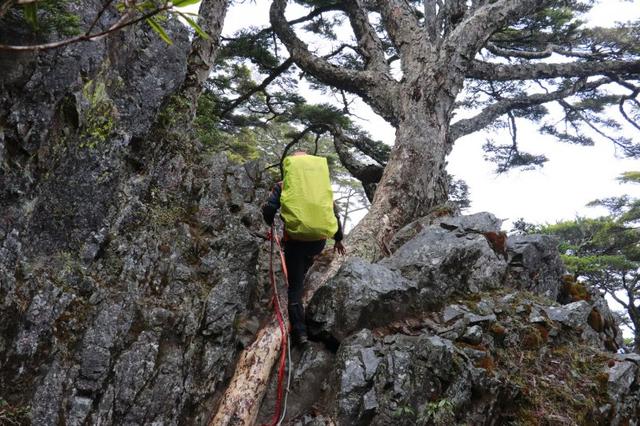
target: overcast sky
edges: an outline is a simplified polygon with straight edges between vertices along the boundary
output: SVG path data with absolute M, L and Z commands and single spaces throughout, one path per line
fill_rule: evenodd
M 488 211 L 506 220 L 505 228 L 509 229 L 511 221 L 523 217 L 529 222 L 542 223 L 552 223 L 562 219 L 572 219 L 578 216 L 594 216 L 605 214 L 604 210 L 584 207 L 593 199 L 625 194 L 640 198 L 640 185 L 627 184 L 621 185 L 615 180 L 623 171 L 640 170 L 640 161 L 619 158 L 611 142 L 600 139 L 594 147 L 583 147 L 560 143 L 551 136 L 540 135 L 535 127 L 522 120 L 518 124 L 521 149 L 534 154 L 543 154 L 550 159 L 543 168 L 532 171 L 512 171 L 499 175 L 494 174 L 495 165 L 484 161 L 482 147 L 488 135 L 478 132 L 458 140 L 449 159 L 448 169 L 451 174 L 466 181 L 470 188 L 472 205 L 465 213 Z M 587 19 L 589 25 L 609 26 L 617 22 L 640 19 L 640 1 L 603 0 L 595 7 Z M 237 30 L 250 25 L 267 27 L 269 1 L 263 0 L 255 2 L 247 2 L 232 7 L 225 22 L 224 35 L 231 35 Z M 364 120 L 354 120 L 376 138 L 392 145 L 394 138 L 394 129 L 377 116 L 364 103 L 358 102 L 353 111 Z M 305 90 L 303 94 L 312 102 L 327 102 L 331 100 L 322 95 Z M 510 144 L 510 137 L 505 129 L 504 133 L 491 135 L 496 142 Z M 637 140 L 640 135 L 629 130 L 629 136 Z M 298 16 L 291 6 L 288 11 L 292 18 Z

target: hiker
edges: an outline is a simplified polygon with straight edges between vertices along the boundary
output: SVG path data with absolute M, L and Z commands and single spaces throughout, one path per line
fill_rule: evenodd
M 302 300 L 304 279 L 315 258 L 325 248 L 326 238 L 332 237 L 335 241 L 334 251 L 341 255 L 345 255 L 345 249 L 342 243 L 343 233 L 336 206 L 333 200 L 326 158 L 309 155 L 304 152 L 296 152 L 283 160 L 284 181 L 276 184 L 262 209 L 263 217 L 267 224 L 272 225 L 278 208 L 285 224 L 284 237 L 284 252 L 285 262 L 288 273 L 288 314 L 291 327 L 291 335 L 294 346 L 300 346 L 307 343 L 307 338 L 303 305 Z

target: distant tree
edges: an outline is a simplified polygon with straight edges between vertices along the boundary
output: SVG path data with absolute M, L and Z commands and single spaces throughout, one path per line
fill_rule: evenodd
M 636 352 L 640 350 L 640 200 L 625 196 L 593 201 L 590 205 L 607 207 L 611 215 L 593 219 L 583 218 L 540 227 L 539 232 L 557 235 L 561 239 L 559 247 L 564 262 L 569 270 L 579 278 L 585 280 L 607 294 L 624 307 L 629 326 L 634 332 L 634 345 Z M 640 183 L 640 173 L 633 172 L 624 174 L 621 180 Z

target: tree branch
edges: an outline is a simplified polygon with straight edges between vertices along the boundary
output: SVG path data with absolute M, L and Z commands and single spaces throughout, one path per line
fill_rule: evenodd
M 491 3 L 484 4 L 476 9 L 455 28 L 446 39 L 445 46 L 446 51 L 456 52 L 465 58 L 472 59 L 493 33 L 511 22 L 513 22 L 522 17 L 527 15 L 551 2 L 551 0 L 499 0 Z
M 86 35 L 90 34 L 93 30 L 94 27 L 96 26 L 100 19 L 113 2 L 115 0 L 108 0 L 101 9 L 96 16 L 85 33 Z
M 605 75 L 609 73 L 627 74 L 636 75 L 640 74 L 640 60 L 630 61 L 575 62 L 569 63 L 545 63 L 523 64 L 501 64 L 485 62 L 474 60 L 465 77 L 483 80 L 501 81 L 582 77 Z
M 334 146 L 342 165 L 350 172 L 352 176 L 361 181 L 367 197 L 370 202 L 373 200 L 376 185 L 381 180 L 384 169 L 384 166 L 369 165 L 359 162 L 348 150 L 347 145 L 351 144 L 353 141 L 344 134 L 341 129 L 337 128 L 330 129 L 334 139 Z
M 520 97 L 503 99 L 487 107 L 480 113 L 474 117 L 468 119 L 464 119 L 452 124 L 449 135 L 451 143 L 463 136 L 474 132 L 484 128 L 502 115 L 514 109 L 524 109 L 528 107 L 562 99 L 581 91 L 594 89 L 601 85 L 609 83 L 612 80 L 604 78 L 599 80 L 591 82 L 587 82 L 580 80 L 570 87 L 560 90 L 543 94 L 536 94 Z
M 413 56 L 409 53 L 418 50 L 426 51 L 426 45 L 427 39 L 424 28 L 420 25 L 415 15 L 415 11 L 406 0 L 376 0 L 381 13 L 385 28 L 392 42 L 402 58 Z
M 106 30 L 93 34 L 84 34 L 66 39 L 53 42 L 35 45 L 23 46 L 10 45 L 0 44 L 0 50 L 15 51 L 39 51 L 62 47 L 71 44 L 79 42 L 97 40 L 107 35 L 150 18 L 173 7 L 174 6 L 168 1 L 164 6 L 147 13 L 135 19 L 117 24 Z
M 295 135 L 292 139 L 285 147 L 283 151 L 279 165 L 280 169 L 281 178 L 282 180 L 284 176 L 283 167 L 283 162 L 288 153 L 290 149 L 298 143 L 309 133 L 319 131 L 325 131 L 327 130 L 326 126 L 322 125 L 313 125 L 308 127 L 307 127 L 300 132 Z
M 200 5 L 198 15 L 198 23 L 205 33 L 210 36 L 206 39 L 195 34 L 191 45 L 191 49 L 187 58 L 187 73 L 184 81 L 178 93 L 185 98 L 189 110 L 189 117 L 188 118 L 191 122 L 195 117 L 198 99 L 203 89 L 204 83 L 209 76 L 219 49 L 219 38 L 228 6 L 228 0 L 203 0 Z
M 317 79 L 338 89 L 357 94 L 369 102 L 373 109 L 390 122 L 397 122 L 392 105 L 393 100 L 389 95 L 397 84 L 390 76 L 373 70 L 360 71 L 337 66 L 329 62 L 325 59 L 312 54 L 305 43 L 299 39 L 284 17 L 287 0 L 274 0 L 270 9 L 270 17 L 273 28 L 277 35 L 287 48 L 291 57 L 302 70 L 311 74 Z M 376 96 L 372 88 L 376 88 L 380 96 Z
M 437 0 L 425 0 L 424 3 L 425 27 L 427 38 L 433 43 L 437 42 L 440 37 L 437 25 Z
M 619 139 L 608 135 L 601 130 L 591 122 L 588 118 L 583 115 L 581 111 L 576 108 L 572 105 L 562 99 L 558 100 L 558 101 L 565 110 L 569 110 L 576 114 L 580 120 L 597 133 L 601 136 L 611 141 L 614 145 L 619 147 L 629 155 L 632 156 L 635 154 L 630 150 L 628 146 L 623 143 L 621 143 Z
M 562 48 L 563 47 L 553 44 L 548 44 L 544 50 L 538 51 L 531 51 L 512 49 L 506 49 L 498 47 L 496 44 L 489 42 L 484 47 L 491 53 L 497 56 L 508 58 L 537 59 L 542 59 L 550 57 L 555 53 L 568 57 L 574 57 L 586 59 L 596 59 L 601 57 L 604 55 L 582 52 L 576 52 Z
M 624 104 L 628 99 L 638 104 L 636 98 L 640 93 L 640 88 L 628 82 L 621 79 L 614 73 L 610 73 L 606 75 L 618 84 L 623 87 L 631 90 L 631 94 L 622 96 L 619 102 L 619 110 L 624 119 L 639 130 L 640 130 L 640 125 L 628 115 L 624 109 Z
M 388 66 L 385 59 L 385 52 L 383 44 L 368 19 L 367 12 L 362 0 L 352 0 L 344 2 L 344 7 L 357 40 L 360 49 L 364 57 L 366 68 L 371 69 L 383 73 L 388 72 Z
M 293 63 L 292 58 L 288 58 L 279 66 L 266 78 L 258 85 L 252 89 L 231 102 L 218 116 L 223 117 L 231 111 L 249 99 L 255 94 L 265 90 L 267 86 L 288 69 Z

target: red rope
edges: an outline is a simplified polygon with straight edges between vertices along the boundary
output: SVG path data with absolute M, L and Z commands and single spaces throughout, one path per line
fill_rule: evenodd
M 275 426 L 279 421 L 282 408 L 284 375 L 286 368 L 286 355 L 288 335 L 283 316 L 281 312 L 273 263 L 274 239 L 279 250 L 283 273 L 285 278 L 285 283 L 288 283 L 288 275 L 283 251 L 278 237 L 274 232 L 274 228 L 272 224 L 271 233 L 270 271 L 269 269 L 271 283 L 273 292 L 273 303 L 276 315 L 279 325 L 281 333 L 281 352 L 279 364 L 278 376 L 277 393 L 275 411 L 270 424 L 271 426 Z

